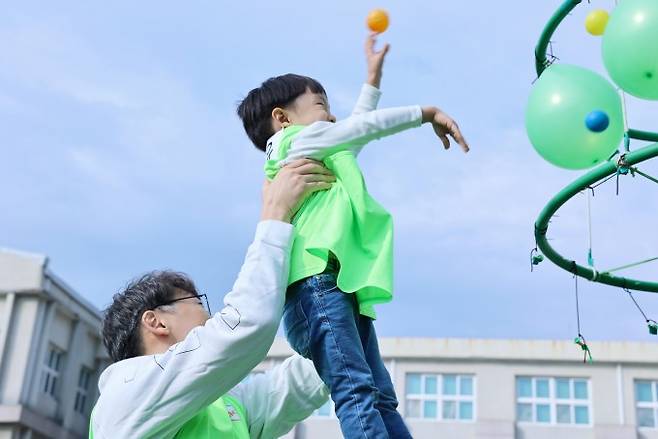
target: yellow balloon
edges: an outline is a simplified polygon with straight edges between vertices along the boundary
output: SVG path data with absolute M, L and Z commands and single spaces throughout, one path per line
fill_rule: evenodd
M 609 19 L 609 15 L 607 11 L 600 9 L 592 11 L 586 18 L 585 23 L 586 30 L 592 35 L 597 36 L 603 35 L 604 32 Z

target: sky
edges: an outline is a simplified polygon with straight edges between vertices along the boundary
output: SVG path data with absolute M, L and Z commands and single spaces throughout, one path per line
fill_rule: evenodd
M 573 277 L 545 260 L 530 273 L 529 252 L 534 246 L 533 225 L 540 211 L 552 196 L 584 172 L 555 168 L 535 153 L 524 131 L 524 110 L 535 76 L 533 51 L 540 32 L 561 1 L 439 2 L 408 0 L 310 2 L 294 0 L 286 2 L 56 2 L 16 2 L 3 6 L 0 23 L 0 246 L 48 255 L 50 269 L 101 310 L 129 280 L 149 270 L 169 268 L 189 273 L 217 310 L 236 277 L 259 216 L 264 155 L 251 146 L 235 113 L 236 103 L 269 76 L 293 72 L 315 77 L 325 86 L 334 113 L 339 119 L 348 116 L 367 73 L 363 49 L 366 13 L 377 6 L 389 11 L 391 26 L 378 40 L 392 44 L 384 68 L 380 108 L 410 104 L 437 105 L 457 120 L 472 149 L 466 156 L 456 147 L 446 152 L 427 126 L 369 144 L 359 158 L 371 194 L 393 214 L 395 225 L 395 301 L 380 307 L 376 329 L 381 336 L 568 339 L 577 335 Z M 592 200 L 593 251 L 597 266 L 604 269 L 657 256 L 658 236 L 655 232 L 658 187 L 639 178 L 623 177 L 618 197 L 613 182 L 599 188 Z M 581 332 L 590 340 L 652 340 L 637 309 L 622 290 L 580 280 Z M 553 48 L 560 62 L 576 64 L 606 75 L 600 53 L 600 40 L 584 32 L 584 17 L 594 8 L 612 9 L 613 0 L 581 3 L 555 34 Z M 587 252 L 587 219 L 585 197 L 579 194 L 560 211 L 548 230 L 552 245 L 564 255 L 585 264 Z M 629 126 L 658 131 L 658 103 L 626 97 Z M 640 292 L 635 296 L 651 318 L 658 319 L 658 295 Z M 656 263 L 627 271 L 626 275 L 655 280 Z M 658 164 L 647 162 L 640 169 L 658 176 Z

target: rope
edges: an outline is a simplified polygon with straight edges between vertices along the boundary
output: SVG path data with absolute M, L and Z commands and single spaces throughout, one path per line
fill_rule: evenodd
M 577 326 L 578 336 L 574 339 L 574 343 L 580 346 L 580 348 L 584 351 L 584 355 L 583 362 L 586 363 L 589 357 L 590 364 L 593 360 L 589 347 L 584 336 L 582 335 L 580 325 L 579 299 L 578 288 L 578 284 L 577 265 L 575 261 L 572 261 L 572 265 L 575 283 L 576 314 L 577 316 Z
M 627 105 L 626 102 L 626 94 L 624 90 L 620 88 L 617 88 L 619 94 L 620 92 L 622 104 L 622 112 L 624 128 L 624 132 L 628 131 Z M 628 144 L 625 144 L 625 149 L 627 153 L 629 151 Z M 615 5 L 615 9 L 616 8 L 618 4 L 618 0 L 614 0 Z
M 624 291 L 628 293 L 629 297 L 631 298 L 635 305 L 641 313 L 644 319 L 648 322 L 649 320 L 646 315 L 641 308 L 637 302 L 629 289 L 625 288 L 623 288 Z
M 637 168 L 632 168 L 633 171 L 638 174 L 646 178 L 655 183 L 658 183 L 658 179 L 655 178 L 647 174 L 642 172 Z
M 591 208 L 591 204 L 590 195 L 587 191 L 586 196 L 588 218 L 588 232 L 589 238 L 588 261 L 588 265 L 593 268 L 594 266 L 594 262 L 592 248 L 592 231 Z M 593 188 L 592 191 L 593 194 Z
M 634 263 L 629 264 L 611 269 L 607 270 L 601 273 L 610 273 L 624 269 L 633 267 L 657 260 L 658 260 L 658 257 L 652 257 L 654 258 L 645 259 L 645 260 Z
M 612 179 L 616 177 L 616 174 L 612 174 L 602 181 L 594 185 L 590 186 L 587 187 L 592 190 L 592 196 L 594 196 L 594 189 Z
M 650 334 L 654 335 L 658 335 L 658 324 L 653 320 L 648 318 L 634 297 L 632 293 L 629 289 L 624 287 L 623 290 L 628 293 L 629 296 L 632 300 L 635 305 L 642 315 L 648 326 Z
M 619 88 L 618 91 L 621 95 L 622 105 L 622 111 L 624 127 L 624 132 L 628 131 L 627 109 L 626 99 L 626 95 L 624 91 L 623 90 Z
M 573 271 L 575 283 L 575 295 L 576 305 L 577 323 L 577 327 L 578 335 L 581 336 L 580 322 L 579 309 L 579 304 L 578 283 L 578 278 L 577 273 L 576 262 L 572 260 L 573 267 Z

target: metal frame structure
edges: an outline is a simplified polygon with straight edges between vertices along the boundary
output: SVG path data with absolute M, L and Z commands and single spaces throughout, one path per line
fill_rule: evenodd
M 577 264 L 575 260 L 566 258 L 556 251 L 548 242 L 547 235 L 550 220 L 560 207 L 577 194 L 589 188 L 594 184 L 617 173 L 623 173 L 636 164 L 658 156 L 658 143 L 654 143 L 637 150 L 621 155 L 618 161 L 608 161 L 590 171 L 576 180 L 556 194 L 543 209 L 536 220 L 534 232 L 537 246 L 545 256 L 558 266 L 574 275 L 582 277 L 592 281 L 623 288 L 651 292 L 658 292 L 658 282 L 643 281 L 614 275 L 609 272 L 599 272 L 593 268 Z M 543 30 L 535 50 L 535 62 L 537 74 L 540 77 L 544 70 L 552 64 L 553 60 L 550 60 L 547 51 L 553 34 L 564 19 L 583 0 L 566 0 L 553 15 Z M 632 139 L 654 142 L 658 142 L 658 133 L 628 129 L 626 133 L 627 140 Z

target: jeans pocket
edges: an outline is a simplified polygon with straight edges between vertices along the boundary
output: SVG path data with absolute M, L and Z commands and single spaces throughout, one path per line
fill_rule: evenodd
M 309 342 L 310 336 L 310 332 L 308 320 L 302 306 L 301 301 L 296 301 L 287 305 L 284 310 L 283 321 L 285 334 L 288 341 L 292 348 L 298 353 L 306 358 L 310 358 L 310 347 Z

